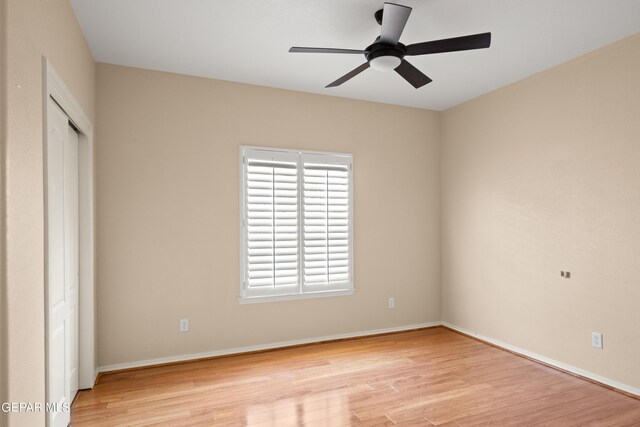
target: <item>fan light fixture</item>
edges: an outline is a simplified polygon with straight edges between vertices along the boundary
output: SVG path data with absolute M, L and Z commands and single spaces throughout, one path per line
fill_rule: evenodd
M 384 56 L 380 56 L 370 59 L 369 64 L 373 69 L 380 71 L 389 71 L 393 70 L 398 67 L 401 63 L 401 58 L 391 55 L 386 55 Z

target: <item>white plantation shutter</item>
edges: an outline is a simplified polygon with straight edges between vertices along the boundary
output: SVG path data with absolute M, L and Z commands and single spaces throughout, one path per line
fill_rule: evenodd
M 246 268 L 245 284 L 246 294 L 255 296 L 281 294 L 297 292 L 299 288 L 298 245 L 298 177 L 296 157 L 270 154 L 266 156 L 261 153 L 246 153 L 245 158 L 245 188 Z
M 241 148 L 242 172 L 242 274 L 241 297 L 246 298 L 291 296 L 331 291 L 352 290 L 351 179 L 351 155 L 314 154 L 277 150 Z
M 303 283 L 306 288 L 315 290 L 344 289 L 350 287 L 350 249 L 351 245 L 350 190 L 350 165 L 346 161 L 340 164 L 335 159 L 319 155 L 303 155 Z

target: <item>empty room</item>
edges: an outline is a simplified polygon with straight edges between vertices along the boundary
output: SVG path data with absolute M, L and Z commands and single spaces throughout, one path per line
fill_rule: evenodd
M 0 0 L 0 427 L 63 426 L 640 426 L 640 0 L 605 0 L 376 0 Z

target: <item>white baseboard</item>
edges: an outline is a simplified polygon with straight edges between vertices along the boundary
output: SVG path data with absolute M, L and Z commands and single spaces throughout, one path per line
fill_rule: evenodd
M 423 323 L 387 328 L 355 332 L 303 339 L 251 346 L 233 348 L 199 353 L 174 356 L 123 363 L 104 366 L 98 368 L 98 373 L 107 372 L 169 363 L 202 359 L 213 357 L 251 352 L 292 346 L 340 339 L 362 337 L 386 333 L 406 331 L 416 329 L 429 327 L 442 326 L 441 321 L 433 322 Z
M 523 355 L 541 362 L 558 368 L 578 375 L 595 381 L 602 384 L 612 387 L 633 395 L 640 397 L 640 389 L 635 387 L 624 384 L 610 379 L 581 369 L 543 356 L 532 352 L 503 342 L 492 338 L 487 337 L 446 322 L 442 322 L 442 325 L 467 335 L 472 336 L 507 350 Z
M 298 345 L 349 338 L 353 338 L 395 332 L 399 332 L 442 325 L 452 329 L 510 351 L 575 374 L 640 397 L 640 389 L 575 367 L 500 341 L 457 326 L 450 323 L 439 321 L 379 329 L 332 335 L 251 346 L 232 348 L 199 353 L 189 354 L 109 365 L 100 367 L 96 371 L 96 376 L 100 373 L 177 362 L 204 359 L 212 357 L 236 354 L 287 347 Z

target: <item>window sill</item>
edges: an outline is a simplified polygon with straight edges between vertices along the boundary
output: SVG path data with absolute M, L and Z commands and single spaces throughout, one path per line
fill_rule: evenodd
M 354 294 L 355 289 L 348 289 L 350 290 L 329 291 L 315 292 L 303 294 L 298 294 L 274 296 L 252 297 L 238 298 L 238 302 L 241 304 L 248 304 L 283 301 L 305 299 L 320 298 L 340 296 L 349 296 Z

